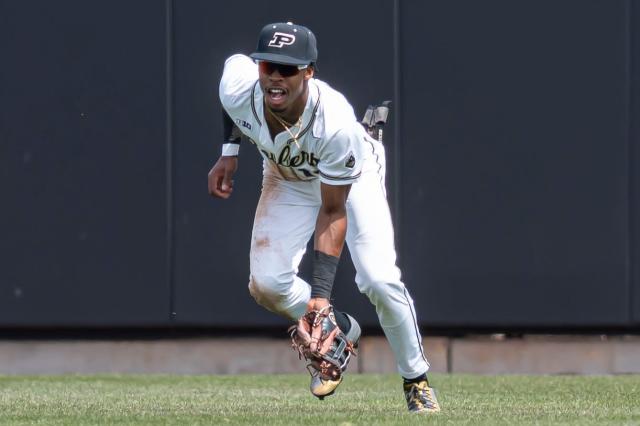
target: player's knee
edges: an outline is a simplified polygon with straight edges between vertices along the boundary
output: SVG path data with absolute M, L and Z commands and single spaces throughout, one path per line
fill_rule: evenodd
M 399 297 L 404 297 L 404 287 L 402 283 L 391 283 L 387 281 L 375 280 L 371 280 L 359 284 L 359 288 L 362 293 L 366 295 L 373 304 L 378 307 L 382 307 L 387 304 L 392 303 Z
M 360 292 L 364 294 L 370 299 L 372 303 L 376 304 L 376 302 L 380 297 L 380 295 L 384 292 L 383 288 L 385 284 L 381 282 L 377 282 L 368 280 L 359 285 Z
M 250 276 L 249 287 L 249 291 L 251 295 L 256 301 L 260 305 L 273 312 L 280 312 L 283 303 L 286 299 L 287 294 L 281 282 L 274 275 L 259 275 L 253 274 Z

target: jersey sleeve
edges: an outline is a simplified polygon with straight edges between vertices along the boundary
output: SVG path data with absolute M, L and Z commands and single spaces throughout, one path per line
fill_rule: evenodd
M 318 153 L 319 157 L 318 168 L 321 182 L 330 185 L 343 185 L 355 183 L 361 175 L 362 168 L 364 161 L 364 136 L 357 127 L 359 123 L 353 123 L 352 127 L 340 129 L 334 136 L 327 140 Z
M 227 111 L 236 107 L 245 100 L 247 95 L 250 91 L 258 78 L 258 74 L 257 65 L 247 56 L 241 54 L 237 54 L 228 58 L 225 62 L 223 74 L 219 86 L 219 95 L 222 105 Z

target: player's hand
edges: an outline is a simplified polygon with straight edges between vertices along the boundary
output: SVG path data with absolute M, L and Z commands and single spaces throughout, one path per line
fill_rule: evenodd
M 307 304 L 307 312 L 314 311 L 319 311 L 330 304 L 328 299 L 324 298 L 311 298 Z
M 307 307 L 307 312 L 316 311 L 320 311 L 324 308 L 330 305 L 329 300 L 325 298 L 313 298 L 308 301 Z M 323 329 L 320 325 L 320 327 L 312 327 L 311 332 L 311 336 L 310 349 L 313 353 L 318 350 L 318 345 L 321 340 Z
M 208 190 L 209 194 L 215 197 L 226 199 L 230 196 L 233 190 L 233 182 L 232 178 L 238 167 L 238 158 L 235 156 L 221 156 L 212 168 L 208 174 Z

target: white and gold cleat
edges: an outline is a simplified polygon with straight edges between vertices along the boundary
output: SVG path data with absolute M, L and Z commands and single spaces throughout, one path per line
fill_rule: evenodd
M 318 373 L 312 375 L 310 386 L 310 390 L 313 395 L 322 400 L 324 397 L 332 395 L 335 391 L 338 386 L 343 380 L 343 375 L 337 380 L 322 379 Z
M 427 379 L 416 383 L 404 383 L 403 388 L 409 411 L 413 413 L 428 414 L 440 412 L 440 406 L 437 400 L 434 389 L 430 387 Z

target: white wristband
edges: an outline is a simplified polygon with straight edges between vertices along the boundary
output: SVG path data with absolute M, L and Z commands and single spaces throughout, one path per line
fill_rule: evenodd
M 239 144 L 230 143 L 226 143 L 222 145 L 222 156 L 237 156 L 239 152 Z

